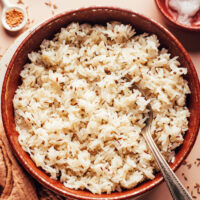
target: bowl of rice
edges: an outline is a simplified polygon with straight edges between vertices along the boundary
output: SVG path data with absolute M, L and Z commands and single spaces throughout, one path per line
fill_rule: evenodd
M 2 92 L 2 114 L 4 127 L 11 145 L 16 156 L 25 169 L 38 181 L 45 186 L 55 192 L 70 199 L 99 199 L 104 200 L 137 198 L 158 185 L 163 179 L 147 145 L 144 140 L 141 133 L 148 115 L 147 105 L 151 104 L 154 116 L 152 124 L 152 135 L 156 143 L 173 170 L 177 169 L 189 153 L 195 141 L 199 128 L 199 121 L 200 111 L 199 107 L 200 97 L 200 92 L 198 76 L 190 58 L 186 51 L 177 39 L 166 29 L 152 20 L 129 10 L 110 7 L 90 7 L 60 14 L 44 22 L 26 37 L 14 54 L 9 64 L 4 81 Z M 134 89 L 134 85 L 138 86 L 148 98 L 144 98 L 140 90 Z

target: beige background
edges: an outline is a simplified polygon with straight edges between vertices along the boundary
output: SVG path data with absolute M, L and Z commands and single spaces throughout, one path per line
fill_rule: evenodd
M 156 6 L 154 0 L 89 0 L 50 0 L 22 0 L 23 4 L 19 4 L 27 10 L 30 21 L 27 27 L 27 29 L 56 14 L 60 12 L 85 7 L 97 5 L 106 6 L 112 6 L 131 9 L 135 11 L 143 14 L 159 22 L 168 28 L 182 43 L 190 55 L 197 71 L 200 77 L 200 33 L 188 32 L 174 28 L 168 26 L 163 19 Z M 186 160 L 192 166 L 183 165 L 178 169 L 176 173 L 182 182 L 188 189 L 191 194 L 192 191 L 194 199 L 200 199 L 200 191 L 197 191 L 194 187 L 196 183 L 200 184 L 200 161 L 196 160 L 200 157 L 200 134 L 190 154 Z M 0 57 L 1 61 L 0 70 L 0 85 L 2 82 L 5 70 L 5 65 L 8 63 L 13 51 L 24 36 L 19 34 L 17 35 L 9 35 L 3 28 L 0 23 Z M 164 182 L 162 184 L 154 189 L 143 198 L 143 200 L 168 200 L 172 199 Z M 20 2 L 19 0 L 10 0 L 10 2 L 15 3 Z M 2 7 L 0 5 L 0 16 L 2 12 Z M 4 57 L 1 59 L 2 55 Z

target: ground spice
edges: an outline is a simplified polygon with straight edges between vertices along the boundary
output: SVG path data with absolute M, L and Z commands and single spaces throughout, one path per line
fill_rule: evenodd
M 8 10 L 6 13 L 6 21 L 8 25 L 12 28 L 13 27 L 15 27 L 22 23 L 23 19 L 24 21 L 24 16 L 22 12 L 14 8 L 15 9 Z

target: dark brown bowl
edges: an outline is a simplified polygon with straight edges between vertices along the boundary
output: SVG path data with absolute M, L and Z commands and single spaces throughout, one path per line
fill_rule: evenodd
M 10 143 L 17 158 L 24 167 L 35 179 L 48 188 L 63 196 L 79 199 L 91 199 L 112 200 L 127 199 L 139 196 L 150 190 L 160 183 L 163 179 L 159 172 L 154 179 L 143 183 L 132 189 L 119 192 L 114 192 L 108 195 L 106 194 L 98 195 L 85 191 L 75 190 L 67 188 L 60 182 L 52 179 L 40 169 L 36 167 L 36 166 L 27 153 L 23 151 L 18 141 L 18 133 L 15 128 L 13 105 L 12 101 L 16 90 L 20 82 L 20 72 L 23 68 L 24 64 L 28 61 L 27 54 L 30 52 L 39 48 L 40 44 L 44 38 L 51 38 L 55 33 L 59 31 L 61 27 L 66 27 L 70 22 L 75 22 L 97 24 L 95 23 L 103 24 L 109 21 L 119 21 L 126 24 L 130 24 L 136 28 L 137 32 L 147 32 L 157 35 L 163 47 L 166 47 L 173 56 L 178 56 L 182 67 L 186 67 L 188 71 L 186 78 L 189 82 L 189 86 L 192 92 L 188 99 L 188 105 L 191 115 L 189 121 L 189 129 L 186 133 L 184 143 L 178 150 L 175 158 L 175 162 L 170 166 L 174 171 L 179 167 L 181 163 L 186 157 L 190 151 L 195 141 L 199 128 L 200 106 L 200 90 L 198 78 L 196 71 L 189 56 L 186 51 L 177 39 L 167 30 L 162 26 L 144 16 L 131 11 L 118 8 L 108 7 L 92 7 L 88 8 L 85 8 L 60 14 L 50 19 L 43 23 L 28 35 L 19 46 L 13 56 L 9 64 L 3 85 L 2 94 L 2 110 L 3 122 L 7 136 L 8 136 Z
M 166 3 L 166 1 L 169 1 L 167 0 L 155 0 L 156 3 L 159 10 L 165 18 L 166 19 L 172 24 L 170 25 L 172 25 L 181 29 L 184 29 L 190 31 L 200 31 L 200 25 L 187 25 L 180 23 L 175 19 L 174 18 L 172 14 L 172 11 L 169 11 L 169 9 Z

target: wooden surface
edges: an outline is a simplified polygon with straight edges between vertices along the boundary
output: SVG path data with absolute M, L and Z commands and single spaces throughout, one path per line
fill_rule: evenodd
M 162 16 L 157 9 L 154 0 L 99 0 L 96 1 L 92 0 L 75 0 L 71 1 L 61 0 L 56 0 L 52 1 L 46 0 L 23 0 L 21 5 L 25 7 L 28 12 L 29 17 L 30 21 L 29 27 L 30 27 L 42 21 L 51 16 L 63 11 L 74 9 L 86 6 L 100 5 L 104 6 L 113 6 L 131 9 L 135 11 L 143 14 L 157 21 L 166 26 Z M 186 160 L 187 164 L 183 165 L 178 169 L 176 173 L 182 182 L 186 187 L 189 187 L 189 191 L 193 193 L 194 199 L 200 199 L 200 192 L 195 187 L 196 183 L 200 184 L 200 160 L 196 160 L 200 157 L 200 134 L 190 154 Z M 200 33 L 187 32 L 173 28 L 167 26 L 167 27 L 182 43 L 190 55 L 197 71 L 200 77 Z M 0 63 L 0 85 L 2 82 L 6 68 L 6 65 L 9 61 L 11 57 L 14 50 L 18 44 L 23 39 L 22 35 L 16 42 L 6 53 L 6 51 L 14 42 L 16 38 L 21 35 L 9 35 L 0 25 L 0 55 L 4 56 Z M 164 183 L 161 184 L 161 185 L 154 189 L 143 198 L 143 200 L 158 200 L 162 197 L 162 200 L 168 200 L 172 199 Z M 9 0 L 14 3 L 18 2 L 18 0 Z M 2 11 L 0 7 L 0 15 Z

